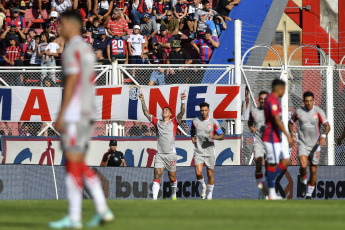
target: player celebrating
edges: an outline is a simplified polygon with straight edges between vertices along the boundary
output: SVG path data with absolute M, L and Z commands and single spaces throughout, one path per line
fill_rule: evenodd
M 150 114 L 146 106 L 143 93 L 139 96 L 142 103 L 142 107 L 144 114 L 155 127 L 158 139 L 157 144 L 157 153 L 155 157 L 154 164 L 154 180 L 152 189 L 153 195 L 153 200 L 157 200 L 158 194 L 160 187 L 160 183 L 164 168 L 168 171 L 168 175 L 170 180 L 170 184 L 172 189 L 172 199 L 176 200 L 177 181 L 176 176 L 176 162 L 177 158 L 175 146 L 175 137 L 179 122 L 180 123 L 185 112 L 185 102 L 186 97 L 184 92 L 181 95 L 181 110 L 179 114 L 175 117 L 171 119 L 172 112 L 170 108 L 168 107 L 163 108 L 162 113 L 162 120 L 158 120 L 157 118 Z
M 262 139 L 263 132 L 265 128 L 265 121 L 264 106 L 265 100 L 268 94 L 269 93 L 265 91 L 261 91 L 259 94 L 259 107 L 257 108 L 252 108 L 250 114 L 249 118 L 248 123 L 249 128 L 254 135 L 255 140 L 254 143 L 254 152 L 256 168 L 255 173 L 255 177 L 258 185 L 259 191 L 259 199 L 264 199 L 265 195 L 263 189 L 263 185 L 264 179 L 262 171 L 262 164 L 265 154 L 265 148 Z
M 63 97 L 60 111 L 54 127 L 61 132 L 61 140 L 62 146 L 66 160 L 66 177 L 67 197 L 69 209 L 66 217 L 58 221 L 49 223 L 49 227 L 57 229 L 68 228 L 82 228 L 81 215 L 83 188 L 83 181 L 93 197 L 97 213 L 86 226 L 93 227 L 97 226 L 104 222 L 109 222 L 115 218 L 107 205 L 98 175 L 85 164 L 85 155 L 90 137 L 92 133 L 94 112 L 94 88 L 92 83 L 94 75 L 94 68 L 95 58 L 91 46 L 84 41 L 80 35 L 83 22 L 79 14 L 73 11 L 68 11 L 62 14 L 60 23 L 63 35 L 68 42 L 64 50 L 63 60 L 64 86 Z
M 208 187 L 208 192 L 207 199 L 211 201 L 214 187 L 214 177 L 215 155 L 215 147 L 214 140 L 224 140 L 224 134 L 218 122 L 214 119 L 209 116 L 209 104 L 205 102 L 200 104 L 200 110 L 201 116 L 193 119 L 191 133 L 192 137 L 192 141 L 195 146 L 194 155 L 194 160 L 196 176 L 199 183 L 202 187 L 201 199 L 206 199 L 206 190 Z M 207 170 L 208 182 L 207 187 L 204 181 L 203 170 L 203 166 L 205 163 Z
M 298 131 L 298 135 L 299 139 L 298 144 L 298 153 L 300 164 L 300 176 L 302 184 L 301 196 L 304 197 L 306 194 L 306 199 L 311 199 L 312 194 L 314 190 L 317 177 L 317 165 L 319 164 L 320 156 L 320 146 L 323 147 L 326 145 L 326 137 L 330 130 L 330 126 L 328 121 L 323 110 L 319 107 L 314 105 L 314 94 L 308 91 L 303 94 L 303 98 L 304 106 L 296 111 L 292 117 L 289 123 L 289 131 L 293 138 L 295 138 L 293 130 L 293 123 L 299 120 L 300 127 Z M 306 189 L 307 185 L 307 171 L 308 159 L 310 163 L 310 175 L 308 187 L 308 190 Z M 325 125 L 325 129 L 324 134 L 320 135 L 320 128 L 323 123 Z
M 288 149 L 284 148 L 281 142 L 281 131 L 285 134 L 288 139 L 290 146 L 294 143 L 294 140 L 289 134 L 286 130 L 282 121 L 281 120 L 281 106 L 278 100 L 280 98 L 284 95 L 286 86 L 285 82 L 279 79 L 275 79 L 272 83 L 272 93 L 266 98 L 264 106 L 265 119 L 266 123 L 266 127 L 264 131 L 262 140 L 263 140 L 266 149 L 267 175 L 267 182 L 269 189 L 269 199 L 273 200 L 282 199 L 276 194 L 275 187 L 275 181 L 277 177 L 282 173 L 284 173 L 286 169 L 289 164 L 289 156 Z

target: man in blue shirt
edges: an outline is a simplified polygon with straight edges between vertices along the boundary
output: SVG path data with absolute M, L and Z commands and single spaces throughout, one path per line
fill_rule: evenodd
M 107 57 L 107 46 L 109 42 L 110 38 L 106 36 L 106 31 L 104 27 L 100 27 L 98 30 L 98 33 L 99 37 L 94 40 L 93 47 L 96 51 L 98 49 L 102 50 L 104 58 L 105 57 Z

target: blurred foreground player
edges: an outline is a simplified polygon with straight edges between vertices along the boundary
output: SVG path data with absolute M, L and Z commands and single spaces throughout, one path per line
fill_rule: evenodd
M 176 176 L 176 165 L 177 157 L 175 145 L 175 137 L 179 122 L 180 123 L 185 112 L 185 106 L 186 98 L 185 93 L 181 93 L 181 110 L 179 114 L 175 117 L 171 119 L 172 113 L 171 109 L 168 107 L 163 108 L 162 113 L 162 120 L 158 120 L 157 118 L 150 114 L 146 106 L 143 94 L 140 95 L 140 99 L 142 103 L 142 107 L 144 114 L 154 126 L 155 126 L 158 140 L 157 141 L 157 153 L 154 160 L 154 180 L 152 189 L 153 195 L 153 200 L 157 199 L 160 187 L 160 183 L 164 168 L 168 171 L 168 174 L 172 191 L 172 199 L 176 200 L 177 181 Z
M 78 229 L 82 228 L 81 215 L 83 188 L 83 182 L 92 195 L 97 213 L 94 216 L 87 224 L 88 227 L 94 227 L 106 222 L 113 220 L 114 216 L 107 205 L 98 175 L 85 164 L 85 155 L 93 127 L 94 109 L 94 90 L 93 83 L 95 58 L 91 46 L 84 41 L 81 36 L 82 22 L 80 15 L 72 11 L 68 11 L 62 14 L 60 26 L 62 30 L 62 34 L 68 42 L 64 50 L 63 60 L 64 86 L 63 96 L 60 113 L 55 124 L 56 129 L 61 133 L 61 142 L 66 160 L 66 182 L 68 206 L 68 215 L 59 221 L 49 223 L 50 227 L 55 229 L 70 228 Z
M 215 156 L 215 147 L 214 140 L 224 140 L 224 134 L 218 122 L 214 119 L 209 116 L 210 109 L 208 103 L 204 102 L 200 104 L 200 110 L 201 116 L 193 119 L 192 124 L 191 134 L 192 138 L 192 142 L 195 146 L 194 153 L 194 162 L 196 175 L 198 182 L 202 187 L 201 199 L 206 199 L 206 189 L 208 189 L 207 199 L 211 201 L 214 187 L 214 178 Z M 208 182 L 207 187 L 204 181 L 203 170 L 204 163 L 207 169 Z
M 295 136 L 293 130 L 293 123 L 298 121 L 300 125 L 298 132 L 298 153 L 300 164 L 300 176 L 302 184 L 301 196 L 303 197 L 306 196 L 306 199 L 311 199 L 314 190 L 317 177 L 317 167 L 319 164 L 321 147 L 324 147 L 326 144 L 326 137 L 330 130 L 330 126 L 326 116 L 323 110 L 319 107 L 314 105 L 314 94 L 311 92 L 304 92 L 303 97 L 304 107 L 297 110 L 292 117 L 289 123 L 289 130 L 291 135 L 295 140 Z M 310 176 L 307 190 L 307 173 L 308 159 L 310 164 Z M 325 128 L 324 134 L 320 135 L 320 129 L 323 124 Z
M 290 146 L 294 143 L 293 139 L 286 130 L 283 123 L 281 119 L 281 106 L 278 100 L 280 98 L 284 95 L 286 86 L 285 82 L 279 79 L 275 79 L 272 83 L 272 93 L 266 98 L 265 102 L 264 107 L 266 126 L 262 139 L 264 143 L 266 150 L 266 159 L 267 167 L 266 169 L 269 199 L 274 200 L 283 199 L 276 194 L 275 187 L 275 180 L 280 174 L 284 173 L 288 166 L 290 162 L 288 149 L 282 145 L 281 132 L 283 132 L 286 136 L 288 140 Z
M 259 107 L 251 109 L 249 118 L 248 122 L 248 126 L 250 130 L 254 135 L 255 140 L 254 143 L 254 153 L 256 169 L 255 172 L 255 177 L 258 185 L 259 193 L 259 199 L 265 199 L 265 192 L 263 191 L 264 185 L 263 187 L 264 179 L 262 169 L 262 163 L 265 158 L 265 154 L 266 150 L 262 140 L 262 136 L 265 129 L 265 121 L 264 106 L 265 100 L 268 94 L 269 93 L 265 91 L 261 91 L 259 94 Z

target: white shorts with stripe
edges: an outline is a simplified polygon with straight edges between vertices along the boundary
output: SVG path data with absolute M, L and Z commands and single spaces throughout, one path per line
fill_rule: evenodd
M 284 147 L 282 143 L 278 142 L 279 143 L 264 142 L 264 143 L 266 150 L 266 161 L 270 164 L 277 164 L 279 163 L 281 159 L 289 159 L 289 153 L 288 149 Z

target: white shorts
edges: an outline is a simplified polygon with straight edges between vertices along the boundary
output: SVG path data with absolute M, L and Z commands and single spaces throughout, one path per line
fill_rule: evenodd
M 289 159 L 289 153 L 288 149 L 284 147 L 282 143 L 276 143 L 264 142 L 264 143 L 266 150 L 266 161 L 270 164 L 277 164 L 279 163 L 281 159 Z

